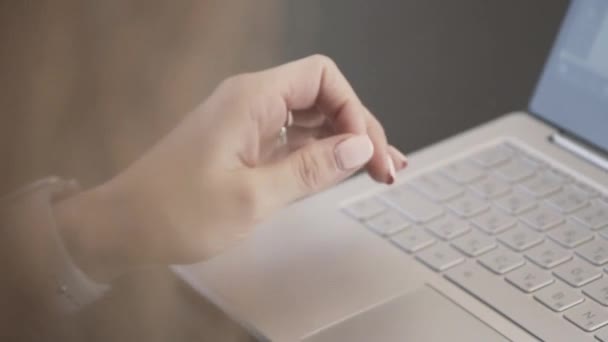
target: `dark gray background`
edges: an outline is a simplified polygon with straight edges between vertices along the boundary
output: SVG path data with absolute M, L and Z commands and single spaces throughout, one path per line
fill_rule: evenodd
M 406 151 L 411 151 L 513 110 L 525 109 L 568 3 L 566 0 L 512 0 L 508 1 L 486 0 L 398 0 L 376 1 L 364 0 L 302 1 L 295 0 L 290 2 L 285 58 L 290 59 L 316 52 L 324 53 L 335 59 L 364 101 L 381 120 L 392 143 Z

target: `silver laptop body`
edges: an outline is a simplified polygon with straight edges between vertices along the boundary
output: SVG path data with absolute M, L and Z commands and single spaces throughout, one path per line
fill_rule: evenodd
M 608 0 L 573 0 L 530 105 L 529 113 L 515 112 L 409 155 L 410 168 L 398 175 L 398 183 L 390 187 L 374 183 L 366 174 L 357 176 L 329 190 L 291 205 L 257 228 L 254 234 L 239 246 L 211 260 L 195 265 L 174 267 L 175 272 L 203 295 L 207 296 L 262 339 L 277 341 L 389 341 L 608 341 L 608 176 L 606 154 L 608 150 Z

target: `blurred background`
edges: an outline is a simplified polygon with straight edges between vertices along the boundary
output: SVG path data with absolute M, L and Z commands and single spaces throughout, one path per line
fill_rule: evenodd
M 317 13 L 309 13 L 312 1 L 290 1 L 287 50 L 293 56 L 303 55 L 310 51 L 317 50 L 333 57 L 364 100 L 382 121 L 392 142 L 406 151 L 412 151 L 508 112 L 525 108 L 568 2 L 564 0 L 546 0 L 530 1 L 522 0 L 500 1 L 467 0 L 453 1 L 431 0 L 393 0 L 377 1 L 355 0 L 336 0 L 332 1 L 316 1 Z M 318 20 L 319 25 L 310 25 L 311 18 Z M 307 37 L 317 38 L 306 45 Z
M 113 0 L 93 1 L 71 0 L 0 0 L 0 106 L 3 115 L 0 138 L 3 160 L 0 193 L 48 174 L 77 178 L 87 185 L 96 184 L 110 177 L 130 163 L 164 134 L 189 110 L 204 99 L 218 82 L 231 74 L 268 67 L 314 53 L 323 53 L 335 59 L 364 101 L 382 121 L 392 142 L 405 151 L 411 151 L 512 110 L 524 109 L 567 4 L 567 0 L 455 1 L 429 0 L 315 0 L 297 1 L 263 0 L 249 1 L 227 0 Z

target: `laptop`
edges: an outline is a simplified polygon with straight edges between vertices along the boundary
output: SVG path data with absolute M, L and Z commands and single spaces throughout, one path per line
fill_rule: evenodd
M 174 267 L 175 272 L 196 290 L 213 301 L 260 338 L 273 341 L 337 342 L 378 341 L 542 341 L 561 342 L 608 341 L 608 0 L 572 0 L 527 111 L 511 113 L 411 154 L 409 168 L 397 176 L 399 182 L 391 187 L 375 183 L 365 174 L 358 175 L 328 190 L 287 207 L 255 230 L 252 236 L 233 249 L 201 264 Z

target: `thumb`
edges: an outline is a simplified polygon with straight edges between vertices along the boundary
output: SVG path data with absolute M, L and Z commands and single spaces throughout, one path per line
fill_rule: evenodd
M 366 135 L 342 134 L 313 142 L 297 150 L 281 160 L 262 170 L 262 182 L 266 187 L 263 192 L 269 195 L 267 199 L 271 203 L 271 207 L 276 208 L 310 194 L 317 192 L 334 184 L 350 175 L 367 163 L 373 155 L 374 148 L 370 138 Z

